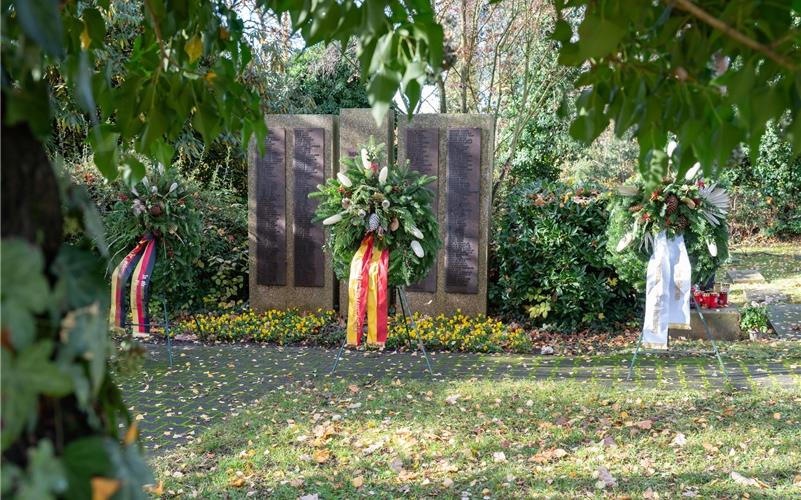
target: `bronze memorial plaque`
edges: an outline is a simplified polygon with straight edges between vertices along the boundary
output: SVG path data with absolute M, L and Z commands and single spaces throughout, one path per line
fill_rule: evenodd
M 285 164 L 286 156 L 285 128 L 269 128 L 266 140 L 265 155 L 256 159 L 256 185 L 257 199 L 256 221 L 257 285 L 282 286 L 286 285 L 287 252 L 286 247 L 286 174 Z
M 294 287 L 323 287 L 325 282 L 324 269 L 324 257 L 322 247 L 324 240 L 324 231 L 321 224 L 311 223 L 319 201 L 309 199 L 308 194 L 315 190 L 318 185 L 324 183 L 324 158 L 325 130 L 321 128 L 299 128 L 294 130 L 294 191 Z
M 449 293 L 478 294 L 478 258 L 480 211 L 481 128 L 454 128 L 448 130 L 447 149 L 447 207 L 445 279 L 445 291 Z
M 411 168 L 426 175 L 437 176 L 439 163 L 439 128 L 407 128 L 406 133 L 405 153 Z M 437 288 L 437 259 L 435 259 L 432 268 L 424 279 L 417 283 L 412 284 L 408 289 L 412 291 L 435 292 Z M 436 180 L 429 187 L 434 193 L 433 208 L 435 215 L 438 211 L 438 184 Z

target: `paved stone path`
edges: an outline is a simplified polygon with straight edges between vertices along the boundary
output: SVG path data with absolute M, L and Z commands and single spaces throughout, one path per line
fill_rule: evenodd
M 141 434 L 147 449 L 157 453 L 176 445 L 192 441 L 210 424 L 226 420 L 271 391 L 284 389 L 290 384 L 320 377 L 324 379 L 334 360 L 335 351 L 320 348 L 282 347 L 259 345 L 211 345 L 184 344 L 175 346 L 173 368 L 168 367 L 165 345 L 148 344 L 142 366 L 119 375 L 126 402 L 133 414 L 138 416 Z M 633 382 L 625 381 L 629 358 L 629 354 L 598 357 L 579 357 L 432 353 L 435 377 L 439 381 L 475 377 L 534 378 L 545 380 L 576 379 L 608 384 L 622 384 L 633 387 L 654 386 L 668 390 L 676 388 L 720 388 L 725 382 L 714 357 L 645 356 L 639 358 Z M 369 353 L 346 351 L 333 378 L 351 381 L 361 378 L 428 378 L 423 357 L 415 353 Z M 801 362 L 780 360 L 739 362 L 731 358 L 725 358 L 732 385 L 743 390 L 760 386 L 801 388 Z
M 771 323 L 779 338 L 786 340 L 801 340 L 801 304 L 775 304 L 768 307 L 768 315 Z

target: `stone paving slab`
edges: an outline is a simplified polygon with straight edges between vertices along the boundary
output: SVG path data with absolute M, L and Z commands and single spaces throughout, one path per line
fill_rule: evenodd
M 728 279 L 733 283 L 766 283 L 766 280 L 762 274 L 757 270 L 744 270 L 732 269 L 727 272 Z
M 801 340 L 801 304 L 775 304 L 768 307 L 768 318 L 779 338 L 785 340 Z
M 328 380 L 327 375 L 337 351 L 319 348 L 283 347 L 252 344 L 212 345 L 187 344 L 175 346 L 173 368 L 168 367 L 166 346 L 148 343 L 142 367 L 118 375 L 128 407 L 138 420 L 143 441 L 148 450 L 157 453 L 177 445 L 193 441 L 208 425 L 228 419 L 273 391 L 289 391 L 294 383 L 313 383 L 317 380 Z M 628 355 L 597 357 L 563 357 L 450 353 L 431 353 L 436 380 L 482 378 L 534 378 L 544 380 L 580 380 L 600 386 L 627 385 L 634 387 L 652 386 L 667 389 L 724 387 L 725 380 L 714 357 L 639 356 L 633 382 L 625 382 L 629 359 Z M 333 378 L 356 382 L 362 379 L 428 379 L 424 358 L 419 353 L 369 353 L 346 351 Z M 760 387 L 801 387 L 801 364 L 760 363 L 749 365 L 727 359 L 727 368 L 732 384 L 741 389 Z

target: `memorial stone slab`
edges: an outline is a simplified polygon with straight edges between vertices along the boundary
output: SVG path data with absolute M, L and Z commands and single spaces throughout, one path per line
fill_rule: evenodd
M 339 158 L 350 156 L 354 157 L 360 154 L 359 147 L 368 143 L 372 135 L 376 143 L 385 143 L 388 161 L 392 162 L 394 155 L 394 113 L 389 111 L 381 124 L 377 124 L 370 108 L 346 108 L 340 110 L 339 121 Z M 339 280 L 339 310 L 342 317 L 347 317 L 348 294 L 346 280 Z M 334 166 L 336 171 L 341 170 L 341 162 Z
M 487 271 L 492 165 L 494 149 L 494 118 L 490 115 L 456 114 L 418 114 L 409 122 L 405 117 L 398 119 L 398 156 L 400 163 L 409 160 L 411 166 L 431 175 L 437 175 L 438 179 L 431 187 L 436 193 L 436 207 L 443 247 L 439 253 L 433 275 L 408 289 L 412 310 L 427 314 L 452 314 L 458 309 L 467 314 L 485 314 L 487 307 Z
M 297 307 L 304 310 L 329 309 L 334 305 L 334 278 L 330 259 L 322 253 L 324 234 L 322 226 L 311 222 L 318 201 L 308 199 L 308 194 L 333 175 L 333 163 L 338 154 L 336 141 L 337 117 L 323 115 L 269 115 L 265 118 L 268 129 L 264 156 L 260 155 L 254 139 L 250 144 L 248 156 L 249 174 L 249 200 L 248 207 L 250 282 L 250 304 L 256 310 Z

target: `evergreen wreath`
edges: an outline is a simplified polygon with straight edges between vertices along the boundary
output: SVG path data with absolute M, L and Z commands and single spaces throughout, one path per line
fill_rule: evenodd
M 368 146 L 362 146 L 360 156 L 342 158 L 342 171 L 308 196 L 321 199 L 316 211 L 314 221 L 323 223 L 328 229 L 324 249 L 332 254 L 335 273 L 339 279 L 348 279 L 351 261 L 362 241 L 368 234 L 373 233 L 377 249 L 389 248 L 388 286 L 407 286 L 424 278 L 432 266 L 441 243 L 437 218 L 432 206 L 434 195 L 427 187 L 436 177 L 424 175 L 411 169 L 407 162 L 403 165 L 387 165 L 384 144 L 376 144 L 371 136 Z
M 653 249 L 654 236 L 665 230 L 669 239 L 683 234 L 693 270 L 693 282 L 700 283 L 709 278 L 728 256 L 728 227 L 726 221 L 730 199 L 725 189 L 714 183 L 709 184 L 703 179 L 695 179 L 696 169 L 692 169 L 684 179 L 665 177 L 659 186 L 646 190 L 644 183 L 638 178 L 620 187 L 611 205 L 609 236 L 609 249 L 619 254 L 630 254 L 644 264 L 650 256 Z

